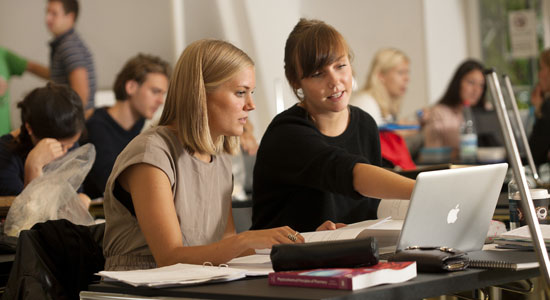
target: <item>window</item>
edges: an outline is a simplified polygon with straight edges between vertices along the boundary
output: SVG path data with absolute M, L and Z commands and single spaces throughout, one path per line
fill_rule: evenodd
M 539 53 L 543 47 L 543 38 L 544 34 L 543 30 L 542 13 L 542 0 L 479 0 L 479 11 L 480 15 L 482 59 L 487 67 L 492 67 L 500 74 L 505 74 L 509 76 L 514 89 L 517 102 L 520 109 L 525 109 L 529 107 L 531 89 L 537 81 L 538 63 L 537 57 L 519 59 L 512 56 L 508 17 L 510 12 L 529 9 L 534 10 L 536 18 L 536 30 Z

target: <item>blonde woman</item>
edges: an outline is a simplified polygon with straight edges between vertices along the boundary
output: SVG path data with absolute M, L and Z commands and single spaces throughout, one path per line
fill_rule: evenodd
M 249 253 L 251 249 L 270 248 L 273 244 L 303 242 L 303 237 L 287 226 L 267 230 L 251 231 L 235 234 L 231 208 L 232 176 L 229 155 L 236 151 L 249 111 L 255 108 L 252 97 L 255 86 L 254 63 L 243 51 L 226 42 L 215 40 L 200 40 L 189 45 L 184 51 L 177 63 L 168 90 L 165 107 L 158 125 L 144 132 L 131 141 L 118 157 L 106 187 L 105 200 L 106 232 L 104 240 L 105 270 L 125 270 L 151 268 L 180 263 L 202 264 L 207 261 L 217 264 L 224 263 L 235 257 Z
M 402 51 L 392 48 L 386 48 L 377 52 L 371 64 L 371 66 L 364 89 L 352 97 L 350 104 L 359 107 L 371 115 L 379 127 L 389 123 L 396 123 L 402 97 L 405 93 L 407 89 L 409 81 L 410 65 L 409 59 Z M 383 160 L 381 166 L 391 168 L 398 167 L 406 170 L 415 168 L 416 167 L 412 159 L 403 136 L 410 136 L 418 132 L 417 131 L 405 130 L 389 131 L 381 129 L 380 134 L 381 152 Z
M 350 104 L 354 105 L 362 109 L 371 115 L 378 125 L 395 122 L 397 117 L 402 96 L 405 94 L 409 83 L 410 63 L 409 59 L 402 51 L 392 48 L 388 48 L 378 51 L 373 60 L 371 66 L 364 89 L 358 93 L 350 100 Z

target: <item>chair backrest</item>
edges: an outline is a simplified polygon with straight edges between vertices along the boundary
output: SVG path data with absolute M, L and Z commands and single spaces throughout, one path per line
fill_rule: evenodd
M 99 278 L 93 274 L 99 271 L 103 270 L 105 261 L 102 252 L 102 243 L 104 228 L 104 224 L 89 226 L 76 225 L 66 220 L 55 220 L 36 224 L 29 230 L 22 231 L 19 237 L 15 258 L 6 288 L 3 299 L 77 299 L 80 291 L 86 289 L 91 282 Z

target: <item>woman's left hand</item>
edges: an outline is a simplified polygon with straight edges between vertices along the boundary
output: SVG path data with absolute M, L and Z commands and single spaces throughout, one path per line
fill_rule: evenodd
M 346 224 L 342 223 L 335 223 L 329 220 L 327 220 L 316 229 L 316 231 L 333 230 L 347 226 Z
M 79 193 L 78 196 L 80 200 L 83 204 L 86 209 L 89 209 L 91 202 L 91 200 L 89 196 L 83 193 Z

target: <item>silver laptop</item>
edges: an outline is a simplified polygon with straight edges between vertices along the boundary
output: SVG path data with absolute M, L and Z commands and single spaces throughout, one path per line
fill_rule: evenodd
M 399 236 L 396 248 L 397 252 L 410 246 L 443 246 L 455 248 L 466 252 L 480 250 L 483 246 L 502 186 L 507 169 L 507 163 L 425 172 L 418 175 L 402 230 Z

